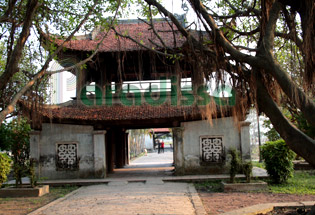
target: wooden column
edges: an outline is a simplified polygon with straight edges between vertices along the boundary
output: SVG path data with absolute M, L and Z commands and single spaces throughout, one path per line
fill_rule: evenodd
M 83 69 L 78 69 L 76 73 L 76 97 L 78 102 L 80 100 L 80 96 L 82 88 L 85 86 L 86 82 L 86 71 Z
M 124 166 L 124 138 L 123 131 L 119 129 L 120 130 L 115 130 L 114 134 L 115 138 L 116 153 L 116 158 L 115 160 L 116 168 L 123 168 Z
M 128 135 L 129 135 L 126 131 L 124 135 L 125 142 L 124 147 L 125 145 L 125 158 L 124 163 L 125 165 L 129 164 L 129 158 L 128 153 L 129 155 L 128 144 Z

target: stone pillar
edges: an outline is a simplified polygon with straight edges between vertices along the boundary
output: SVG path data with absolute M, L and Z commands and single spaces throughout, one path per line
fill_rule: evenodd
M 174 156 L 175 172 L 177 175 L 181 175 L 184 174 L 184 145 L 183 136 L 184 128 L 182 127 L 177 127 L 172 129 L 173 131 L 173 150 Z
M 94 131 L 93 134 L 94 155 L 94 167 L 95 177 L 98 178 L 105 178 L 106 176 L 106 147 L 105 138 L 106 130 L 100 130 L 98 131 Z
M 30 134 L 30 158 L 35 160 L 35 173 L 38 179 L 39 178 L 40 178 L 40 143 L 40 136 L 41 132 L 39 131 L 31 131 Z
M 246 160 L 251 159 L 250 141 L 250 135 L 249 128 L 250 122 L 241 122 L 240 138 L 240 142 L 241 154 L 243 160 Z

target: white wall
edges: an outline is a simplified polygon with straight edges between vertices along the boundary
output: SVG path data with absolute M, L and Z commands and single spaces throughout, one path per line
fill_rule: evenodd
M 37 172 L 39 177 L 42 177 L 50 179 L 79 178 L 93 178 L 95 173 L 94 172 L 94 157 L 93 134 L 93 127 L 91 126 L 72 125 L 58 124 L 52 124 L 42 123 L 42 131 L 37 131 L 35 136 L 31 134 L 31 157 L 39 161 L 38 171 Z M 57 170 L 56 165 L 56 144 L 62 142 L 78 142 L 78 148 L 79 170 L 73 171 Z
M 185 174 L 190 173 L 196 172 L 201 173 L 205 171 L 209 171 L 206 173 L 218 173 L 227 172 L 226 166 L 227 168 L 226 162 L 220 163 L 210 163 L 205 165 L 201 160 L 200 145 L 200 136 L 223 136 L 223 146 L 225 150 L 225 157 L 227 158 L 226 152 L 231 148 L 234 148 L 240 151 L 244 152 L 241 156 L 246 159 L 250 158 L 250 150 L 249 135 L 248 124 L 244 125 L 239 131 L 237 127 L 234 123 L 233 118 L 228 117 L 226 118 L 213 119 L 212 125 L 206 120 L 186 122 L 181 123 L 181 127 L 183 128 L 183 144 L 182 151 L 183 167 Z M 241 140 L 243 142 L 241 145 Z

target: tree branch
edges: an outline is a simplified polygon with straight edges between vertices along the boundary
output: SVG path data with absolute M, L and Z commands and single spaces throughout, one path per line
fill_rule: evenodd
M 6 84 L 13 75 L 17 72 L 18 72 L 18 63 L 20 60 L 22 56 L 22 51 L 30 33 L 30 28 L 32 24 L 33 18 L 37 9 L 39 5 L 38 0 L 29 0 L 27 4 L 27 9 L 26 13 L 23 27 L 22 31 L 19 36 L 19 39 L 18 39 L 13 51 L 10 57 L 9 55 L 10 60 L 6 66 L 6 68 L 4 72 L 0 77 L 0 90 L 4 89 L 4 88 Z
M 33 77 L 33 79 L 28 82 L 13 98 L 11 102 L 5 109 L 0 112 L 0 123 L 2 123 L 6 116 L 14 111 L 15 106 L 18 101 L 21 97 L 23 95 L 33 86 L 35 82 L 47 73 L 47 68 L 52 59 L 63 49 L 63 45 L 73 37 L 74 35 L 82 26 L 88 19 L 90 15 L 91 15 L 95 8 L 98 3 L 98 0 L 94 0 L 94 5 L 90 8 L 88 13 L 86 14 L 84 18 L 75 29 L 67 38 L 56 50 L 55 52 L 49 55 L 45 63 L 42 67 L 40 71 Z M 116 13 L 117 15 L 117 12 L 118 8 L 117 8 Z
M 9 17 L 12 12 L 15 5 L 17 1 L 18 0 L 9 0 L 8 7 L 8 8 L 4 14 L 0 17 L 0 23 L 2 23 L 8 21 Z

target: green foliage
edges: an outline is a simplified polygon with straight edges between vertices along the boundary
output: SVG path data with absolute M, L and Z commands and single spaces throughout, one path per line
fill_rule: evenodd
M 251 178 L 252 174 L 253 165 L 251 161 L 247 161 L 243 163 L 242 166 L 243 173 L 244 173 L 246 178 L 246 182 L 249 183 L 251 182 Z
M 222 189 L 221 180 L 212 180 L 210 181 L 198 182 L 194 184 L 195 186 L 198 191 L 215 192 L 220 192 L 224 191 Z
M 238 152 L 236 149 L 233 148 L 229 150 L 229 155 L 231 156 L 230 165 L 230 172 L 229 170 L 230 176 L 230 181 L 231 183 L 235 183 L 235 177 L 238 172 L 239 172 L 241 165 L 241 164 Z
M 35 187 L 37 184 L 37 180 L 35 175 L 34 160 L 32 159 L 30 159 L 29 164 L 28 173 L 28 177 L 29 175 L 31 187 Z
M 12 148 L 11 147 L 10 130 L 8 125 L 5 122 L 0 125 L 0 150 L 3 151 L 8 151 Z
M 9 173 L 11 169 L 11 164 L 12 160 L 11 159 L 8 155 L 4 153 L 0 153 L 0 188 L 2 184 L 7 180 L 7 176 Z
M 29 133 L 31 129 L 26 119 L 20 118 L 17 118 L 6 124 L 2 124 L 4 132 L 6 136 L 0 136 L 2 142 L 4 139 L 6 150 L 11 149 L 13 156 L 13 168 L 14 174 L 16 181 L 17 186 L 22 184 L 22 177 L 29 175 Z
M 291 177 L 294 170 L 293 168 L 293 164 L 292 162 L 295 157 L 295 153 L 289 149 L 283 139 L 275 141 L 268 142 L 261 147 L 262 159 L 263 157 L 266 167 L 267 171 L 271 178 L 273 182 L 278 184 L 287 182 L 287 180 Z
M 253 166 L 256 167 L 264 169 L 266 168 L 264 162 L 254 161 L 252 161 Z
M 315 126 L 314 126 L 307 122 L 307 121 L 303 115 L 302 113 L 298 112 L 296 113 L 292 113 L 292 119 L 291 121 L 303 132 L 310 137 L 314 139 L 315 139 Z
M 263 126 L 267 128 L 269 130 L 263 134 L 266 135 L 269 141 L 275 141 L 281 138 L 279 134 L 272 125 L 271 121 L 268 119 L 269 120 L 264 120 Z

